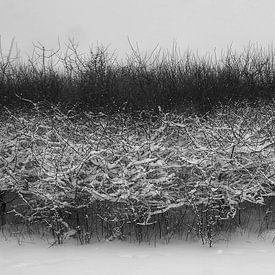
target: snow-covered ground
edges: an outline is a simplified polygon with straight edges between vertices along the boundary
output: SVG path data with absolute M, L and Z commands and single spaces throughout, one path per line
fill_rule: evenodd
M 198 242 L 172 241 L 169 245 L 163 244 L 154 245 L 129 243 L 116 241 L 112 242 L 97 242 L 87 245 L 81 246 L 71 242 L 60 246 L 54 246 L 50 248 L 48 243 L 44 241 L 25 239 L 20 246 L 15 239 L 0 240 L 0 274 L 3 275 L 60 275 L 64 274 L 69 275 L 82 275 L 89 274 L 102 275 L 108 274 L 112 275 L 135 274 L 151 275 L 172 274 L 201 274 L 208 275 L 247 274 L 251 275 L 256 274 L 275 274 L 275 246 L 272 242 L 272 239 L 266 239 L 244 236 L 228 242 L 220 242 L 216 244 L 211 248 L 203 246 Z

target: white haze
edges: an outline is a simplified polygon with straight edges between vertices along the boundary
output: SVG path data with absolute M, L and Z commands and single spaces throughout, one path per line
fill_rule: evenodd
M 30 53 L 33 46 L 32 42 L 40 41 L 47 48 L 56 48 L 58 36 L 62 43 L 72 36 L 79 42 L 81 50 L 87 51 L 92 44 L 101 43 L 105 45 L 111 45 L 111 49 L 117 49 L 118 54 L 124 54 L 129 51 L 128 36 L 132 42 L 137 42 L 142 50 L 151 50 L 158 44 L 163 48 L 171 49 L 174 40 L 183 51 L 188 48 L 203 53 L 210 51 L 224 49 L 231 44 L 235 49 L 240 49 L 248 45 L 249 41 L 253 43 L 258 43 L 264 46 L 273 43 L 273 26 L 275 26 L 275 19 L 274 14 L 275 4 L 274 0 L 143 0 L 46 0 L 0 0 L 0 34 L 2 38 L 2 46 L 6 51 L 12 38 L 15 37 L 19 47 L 23 53 Z
M 4 240 L 0 241 L 0 272 L 4 275 L 73 275 L 78 274 L 84 275 L 88 274 L 103 275 L 165 275 L 169 274 L 174 275 L 221 275 L 245 275 L 243 274 L 256 275 L 260 274 L 269 275 L 273 275 L 275 268 L 275 248 L 272 242 L 275 232 L 271 232 L 270 239 L 264 238 L 265 239 L 244 236 L 228 242 L 220 242 L 216 244 L 211 248 L 204 246 L 199 242 L 173 241 L 167 245 L 163 244 L 153 245 L 122 242 L 93 242 L 92 244 L 81 246 L 71 242 L 65 243 L 64 245 L 50 248 L 48 242 L 42 242 L 38 240 L 24 239 L 19 246 L 14 239 Z

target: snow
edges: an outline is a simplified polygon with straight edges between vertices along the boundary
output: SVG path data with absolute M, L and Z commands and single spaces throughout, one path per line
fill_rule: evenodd
M 150 274 L 148 275 L 186 274 L 190 275 L 195 274 L 213 275 L 218 274 L 228 275 L 247 274 L 251 275 L 256 274 L 274 274 L 275 270 L 275 247 L 272 242 L 272 238 L 258 238 L 246 236 L 228 241 L 221 241 L 217 243 L 211 248 L 204 246 L 199 242 L 185 241 L 178 241 L 174 240 L 168 244 L 164 244 L 158 243 L 156 247 L 145 243 L 141 244 L 115 241 L 111 242 L 94 242 L 88 245 L 81 246 L 73 242 L 68 242 L 63 245 L 49 247 L 48 243 L 39 239 L 24 239 L 20 244 L 14 239 L 0 240 L 0 275 L 42 275 L 46 274 L 55 275 L 65 274 L 68 275 L 75 274 L 84 275 L 88 274 L 103 275 L 123 275 Z M 275 236 L 273 231 L 270 237 Z

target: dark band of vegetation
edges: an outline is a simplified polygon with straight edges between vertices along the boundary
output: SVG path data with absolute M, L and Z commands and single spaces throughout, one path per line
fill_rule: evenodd
M 263 48 L 249 45 L 242 53 L 236 53 L 229 48 L 225 54 L 218 57 L 214 54 L 200 57 L 189 51 L 181 55 L 175 46 L 174 51 L 168 52 L 156 49 L 149 54 L 142 54 L 137 47 L 132 47 L 131 53 L 124 61 L 120 61 L 104 47 L 96 47 L 87 55 L 80 54 L 76 42 L 69 41 L 63 54 L 60 49 L 53 51 L 48 51 L 41 45 L 34 45 L 34 56 L 23 62 L 13 51 L 13 44 L 7 56 L 2 53 L 0 61 L 0 103 L 7 106 L 22 104 L 22 98 L 36 102 L 47 101 L 52 104 L 75 105 L 88 108 L 94 111 L 108 108 L 113 111 L 157 110 L 158 105 L 164 110 L 174 110 L 188 107 L 192 111 L 203 113 L 220 104 L 243 101 L 255 103 L 259 100 L 269 100 L 274 98 L 275 92 L 274 51 L 273 47 Z

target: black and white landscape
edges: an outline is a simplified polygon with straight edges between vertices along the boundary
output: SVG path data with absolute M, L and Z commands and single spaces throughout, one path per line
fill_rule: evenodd
M 4 274 L 129 274 L 272 274 L 275 266 L 273 260 L 274 254 L 275 132 L 275 50 L 270 32 L 274 19 L 270 11 L 275 7 L 271 1 L 175 1 L 129 1 L 46 1 L 0 0 L 0 88 L 0 271 Z

